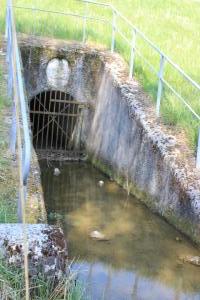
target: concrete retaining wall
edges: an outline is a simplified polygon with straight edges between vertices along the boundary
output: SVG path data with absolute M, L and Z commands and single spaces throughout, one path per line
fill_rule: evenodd
M 44 90 L 55 89 L 48 80 L 46 70 L 49 62 L 55 58 L 67 60 L 70 74 L 67 78 L 66 84 L 58 85 L 56 89 L 66 91 L 79 101 L 89 102 L 92 107 L 84 112 L 84 121 L 82 141 L 87 149 L 92 162 L 142 200 L 145 204 L 165 218 L 172 224 L 200 245 L 200 174 L 195 168 L 195 160 L 190 150 L 184 142 L 179 139 L 175 132 L 161 124 L 155 117 L 155 109 L 151 104 L 150 100 L 135 80 L 129 81 L 126 65 L 119 55 L 112 55 L 103 49 L 86 46 L 80 44 L 46 39 L 30 39 L 23 36 L 21 40 L 21 46 L 24 69 L 25 81 L 29 98 Z

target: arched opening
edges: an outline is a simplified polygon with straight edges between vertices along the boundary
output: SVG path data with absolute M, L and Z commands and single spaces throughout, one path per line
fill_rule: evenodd
M 70 156 L 81 151 L 81 134 L 82 122 L 81 113 L 84 103 L 75 101 L 73 97 L 67 93 L 53 90 L 54 91 L 44 91 L 32 98 L 29 105 L 30 107 L 30 118 L 33 138 L 33 142 L 36 152 L 46 156 L 54 154 L 61 154 L 65 156 Z

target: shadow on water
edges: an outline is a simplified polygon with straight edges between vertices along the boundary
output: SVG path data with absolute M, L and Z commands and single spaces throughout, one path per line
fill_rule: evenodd
M 77 258 L 74 268 L 79 269 L 79 275 L 87 288 L 88 298 L 96 300 L 101 299 L 115 300 L 130 299 L 177 299 L 191 299 L 200 300 L 200 268 L 183 262 L 178 258 L 187 255 L 199 255 L 199 251 L 178 232 L 159 217 L 153 214 L 135 198 L 127 195 L 126 191 L 110 180 L 92 166 L 85 163 L 68 163 L 60 167 L 62 173 L 57 177 L 53 175 L 54 165 L 48 168 L 43 161 L 41 164 L 43 189 L 50 223 L 56 223 L 62 225 L 67 239 L 70 259 Z M 102 232 L 108 237 L 110 241 L 94 241 L 89 237 L 89 233 L 94 230 L 98 230 Z M 99 180 L 103 180 L 105 183 L 101 188 L 98 184 Z

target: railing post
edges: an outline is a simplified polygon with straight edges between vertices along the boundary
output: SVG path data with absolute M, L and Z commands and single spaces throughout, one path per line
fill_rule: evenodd
M 16 116 L 15 105 L 13 104 L 12 120 L 12 123 L 10 133 L 10 150 L 13 155 L 16 153 L 16 138 L 17 134 L 16 121 Z
M 37 13 L 35 8 L 34 6 L 32 11 L 33 19 L 33 25 L 32 29 L 33 27 L 33 31 L 32 35 L 35 36 L 36 36 L 36 31 L 37 27 L 36 29 L 37 23 L 36 25 L 37 21 Z
M 196 164 L 196 168 L 200 168 L 200 128 L 199 126 L 198 133 L 198 140 L 197 149 Z
M 133 30 L 132 37 L 131 49 L 130 64 L 129 75 L 129 79 L 132 79 L 134 72 L 134 64 L 135 56 L 136 40 L 136 30 Z
M 111 48 L 111 53 L 113 53 L 115 49 L 115 43 L 116 27 L 116 21 L 117 15 L 116 11 L 113 10 L 113 14 L 112 25 L 112 33 Z
M 10 14 L 10 10 L 8 6 L 7 11 L 7 22 L 6 27 L 7 25 L 6 33 L 7 45 L 6 56 L 6 60 L 8 64 L 10 60 L 10 54 L 12 45 L 11 44 L 11 33 L 12 35 L 11 28 Z
M 6 9 L 6 16 L 5 31 L 5 39 L 9 38 L 8 37 L 8 31 L 9 23 L 10 19 L 9 21 L 10 11 L 11 1 L 9 0 L 7 0 Z
M 86 41 L 86 32 L 87 18 L 86 19 L 88 12 L 88 2 L 85 2 L 84 19 L 83 17 L 83 37 L 82 42 L 85 43 Z
M 7 39 L 8 35 L 8 14 L 9 12 L 8 7 L 7 5 L 6 12 L 6 17 L 5 30 L 5 39 Z
M 165 59 L 164 55 L 161 54 L 160 61 L 160 67 L 158 75 L 159 80 L 158 81 L 158 85 L 157 98 L 156 109 L 156 113 L 157 117 L 159 117 L 160 111 L 160 106 L 162 94 L 163 86 L 163 80 L 162 82 L 163 78 L 164 68 Z

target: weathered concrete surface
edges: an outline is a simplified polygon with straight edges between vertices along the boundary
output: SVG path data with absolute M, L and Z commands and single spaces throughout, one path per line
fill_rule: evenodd
M 30 225 L 26 225 L 26 230 L 28 238 L 28 250 L 29 272 L 29 277 L 37 276 L 39 272 L 45 276 L 51 276 L 59 278 L 61 276 L 66 272 L 67 250 L 65 239 L 63 233 L 61 229 L 55 226 L 51 226 L 43 224 L 36 224 L 32 225 L 28 224 Z M 24 230 L 22 224 L 0 224 L 0 257 L 6 260 L 10 264 L 17 266 L 22 266 L 24 262 Z
M 70 72 L 67 60 L 63 59 L 61 59 L 53 58 L 53 59 L 49 61 L 47 67 L 46 72 L 48 83 L 53 87 L 57 89 L 59 88 L 60 90 L 66 87 L 70 74 Z
M 47 217 L 45 205 L 44 200 L 43 192 L 40 174 L 40 169 L 36 153 L 35 152 L 33 147 L 32 150 L 32 159 L 31 163 L 30 174 L 28 179 L 27 190 L 27 195 L 26 216 L 28 224 L 47 223 Z
M 4 76 L 0 76 L 1 96 L 5 98 L 5 106 L 1 111 L 0 115 L 1 119 L 0 121 L 1 125 L 0 134 L 0 142 L 1 158 L 0 162 L 3 162 L 2 169 L 0 163 L 0 167 L 2 183 L 2 187 L 0 181 L 0 200 L 2 199 L 4 202 L 9 203 L 8 208 L 10 204 L 12 213 L 9 213 L 6 222 L 12 222 L 17 220 L 17 211 L 18 191 L 19 179 L 15 155 L 12 154 L 9 148 L 10 136 L 10 130 L 12 122 L 12 101 L 8 99 L 7 92 L 7 75 L 6 52 L 6 48 L 4 39 L 0 36 L 0 58 L 1 66 L 2 70 L 0 70 Z M 32 149 L 32 157 L 30 175 L 28 180 L 27 191 L 27 221 L 30 223 L 36 223 L 40 222 L 45 223 L 47 220 L 41 184 L 40 173 L 39 165 L 37 159 L 34 149 Z M 8 199 L 4 199 L 6 194 Z M 9 200 L 12 196 L 12 202 Z M 14 205 L 15 209 L 12 209 Z
M 84 117 L 83 140 L 93 163 L 133 193 L 155 211 L 164 217 L 172 224 L 195 241 L 200 244 L 200 174 L 195 168 L 195 158 L 186 143 L 182 132 L 174 133 L 173 129 L 165 126 L 155 116 L 155 107 L 151 105 L 150 100 L 135 80 L 128 80 L 127 66 L 118 54 L 112 55 L 103 49 L 86 46 L 76 43 L 44 39 L 28 39 L 24 35 L 21 39 L 21 46 L 26 87 L 29 99 L 44 90 L 55 89 L 55 86 L 51 86 L 47 80 L 46 69 L 49 61 L 55 57 L 67 60 L 70 68 L 70 77 L 64 90 L 71 94 L 77 100 L 90 103 L 93 108 L 85 112 Z

